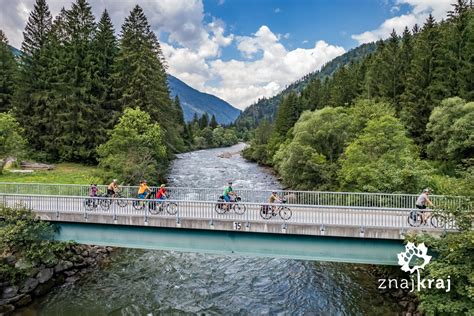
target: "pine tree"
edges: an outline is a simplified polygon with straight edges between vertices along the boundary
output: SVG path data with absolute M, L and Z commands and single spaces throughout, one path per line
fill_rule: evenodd
M 121 114 L 121 110 L 117 102 L 114 102 L 112 87 L 112 76 L 115 59 L 118 52 L 117 40 L 115 36 L 114 28 L 107 10 L 105 9 L 97 26 L 97 31 L 92 43 L 93 47 L 93 58 L 95 68 L 93 74 L 93 81 L 94 85 L 93 92 L 100 106 L 103 129 L 111 129 L 116 123 L 118 118 Z M 104 141 L 98 140 L 101 144 Z
M 410 66 L 410 71 L 407 76 L 407 85 L 405 91 L 401 97 L 401 111 L 400 115 L 409 132 L 417 144 L 423 148 L 429 141 L 429 137 L 425 132 L 427 123 L 432 110 L 436 104 L 433 101 L 433 97 L 428 89 L 432 82 L 433 72 L 433 62 L 435 54 L 436 45 L 438 44 L 438 30 L 432 15 L 430 15 L 427 20 L 422 30 L 416 38 L 414 45 L 414 57 Z
M 380 82 L 381 88 L 381 92 L 382 96 L 388 99 L 395 107 L 398 114 L 399 112 L 398 99 L 400 94 L 403 90 L 402 81 L 400 75 L 401 62 L 400 59 L 400 48 L 399 46 L 400 38 L 393 29 L 386 46 L 382 54 L 383 64 L 383 80 L 384 81 Z
M 3 65 L 0 68 L 0 112 L 4 112 L 8 111 L 11 107 L 12 99 L 14 91 L 15 85 L 15 81 L 17 70 L 17 65 L 12 51 L 9 45 L 8 46 L 8 41 L 3 31 L 0 28 L 0 63 Z
M 402 35 L 400 53 L 400 76 L 401 82 L 403 86 L 403 91 L 407 83 L 407 79 L 408 73 L 410 69 L 410 64 L 413 58 L 413 38 L 408 28 L 406 26 Z
M 167 153 L 177 152 L 184 146 L 178 132 L 182 119 L 177 121 L 181 111 L 170 99 L 162 51 L 156 36 L 152 31 L 145 15 L 141 7 L 137 4 L 126 19 L 122 27 L 120 43 L 120 50 L 116 59 L 116 65 L 114 75 L 114 92 L 120 107 L 124 108 L 131 107 L 139 107 L 150 115 L 153 122 L 158 122 L 166 134 L 164 138 L 169 149 Z
M 453 5 L 453 9 L 448 13 L 450 28 L 447 29 L 445 42 L 448 46 L 445 52 L 452 56 L 451 63 L 446 60 L 443 68 L 451 68 L 454 77 L 453 84 L 453 90 L 450 96 L 454 95 L 458 95 L 468 100 L 474 100 L 474 70 L 474 10 L 472 6 L 472 1 L 469 5 L 466 0 L 458 0 Z
M 210 121 L 209 126 L 212 128 L 210 129 L 215 129 L 218 125 L 215 115 L 213 114 Z
M 47 43 L 52 24 L 52 18 L 48 7 L 45 0 L 37 0 L 32 11 L 29 16 L 27 24 L 23 33 L 24 38 L 19 66 L 18 82 L 21 82 L 15 92 L 13 102 L 15 109 L 15 115 L 18 121 L 25 130 L 25 135 L 32 149 L 43 151 L 45 146 L 41 139 L 41 135 L 44 135 L 47 131 L 44 125 L 43 116 L 45 112 L 51 87 L 48 77 L 48 70 L 51 66 L 51 59 L 44 51 Z
M 201 117 L 199 121 L 199 127 L 201 130 L 209 126 L 209 117 L 207 113 L 204 113 Z
M 96 148 L 104 139 L 105 131 L 101 122 L 101 113 L 99 101 L 93 90 L 94 84 L 93 74 L 95 69 L 93 51 L 93 43 L 96 27 L 91 7 L 86 0 L 77 0 L 66 13 L 65 26 L 68 38 L 65 44 L 66 62 L 65 77 L 65 83 L 69 92 L 65 99 L 65 105 L 58 109 L 58 117 L 61 121 L 61 136 L 57 143 L 60 159 L 68 161 L 94 161 L 96 156 Z
M 275 131 L 277 135 L 281 136 L 285 136 L 290 129 L 291 129 L 298 119 L 300 114 L 298 102 L 298 98 L 295 92 L 292 91 L 282 100 L 278 109 L 277 116 L 275 122 Z

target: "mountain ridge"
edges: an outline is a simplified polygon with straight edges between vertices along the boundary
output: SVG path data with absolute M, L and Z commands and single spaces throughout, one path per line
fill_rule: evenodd
M 245 109 L 236 120 L 236 125 L 250 129 L 256 127 L 263 119 L 271 122 L 275 119 L 279 104 L 282 98 L 291 91 L 295 91 L 299 93 L 311 80 L 316 79 L 324 80 L 326 78 L 331 76 L 339 68 L 348 64 L 352 61 L 357 61 L 374 52 L 377 46 L 376 42 L 375 43 L 363 44 L 333 59 L 322 66 L 320 70 L 311 72 L 287 86 L 284 90 L 269 98 L 262 98 Z
M 210 116 L 215 115 L 216 119 L 219 124 L 225 124 L 227 125 L 233 123 L 241 113 L 241 111 L 237 109 L 227 102 L 211 94 L 200 91 L 188 85 L 181 80 L 169 74 L 168 75 L 168 83 L 170 90 L 170 94 L 173 98 L 178 95 L 184 114 L 185 121 L 191 121 L 196 113 L 199 117 L 206 113 Z

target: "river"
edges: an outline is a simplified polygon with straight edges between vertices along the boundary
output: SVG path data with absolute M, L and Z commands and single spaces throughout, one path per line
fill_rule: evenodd
M 131 249 L 118 249 L 112 256 L 109 264 L 93 272 L 75 284 L 60 287 L 16 315 L 147 315 L 170 314 L 270 314 L 313 315 L 393 315 L 400 311 L 397 305 L 388 301 L 376 291 L 376 283 L 363 266 L 337 263 L 300 261 L 296 260 L 215 255 L 166 251 L 150 251 Z M 223 187 L 227 178 L 234 179 L 234 189 L 245 188 L 251 189 L 280 188 L 278 180 L 265 169 L 246 161 L 236 153 L 230 158 L 218 158 L 221 152 L 237 152 L 244 146 L 240 144 L 229 148 L 205 150 L 182 154 L 173 163 L 169 179 L 171 185 L 190 187 Z

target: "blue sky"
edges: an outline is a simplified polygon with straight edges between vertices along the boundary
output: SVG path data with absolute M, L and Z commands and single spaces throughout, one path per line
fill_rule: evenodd
M 152 28 L 159 37 L 168 66 L 168 72 L 195 88 L 218 96 L 242 110 L 261 97 L 270 97 L 282 90 L 287 85 L 310 72 L 317 70 L 327 62 L 360 44 L 386 38 L 394 28 L 400 34 L 405 26 L 412 27 L 415 23 L 422 24 L 430 12 L 438 20 L 444 18 L 452 0 L 271 0 L 88 0 L 97 18 L 106 7 L 110 14 L 118 35 L 123 21 L 135 4 L 139 4 L 143 9 Z M 21 47 L 23 29 L 35 0 L 0 0 L 0 28 L 4 30 L 11 44 L 16 47 Z M 53 15 L 57 14 L 62 7 L 69 8 L 73 0 L 46 0 Z
M 304 47 L 309 48 L 316 40 L 321 40 L 344 47 L 346 50 L 357 46 L 358 42 L 350 37 L 351 35 L 377 28 L 382 22 L 391 17 L 408 11 L 409 5 L 403 5 L 398 12 L 390 12 L 393 6 L 392 2 L 378 0 L 368 1 L 327 0 L 313 1 L 306 0 L 294 1 L 275 0 L 271 1 L 267 0 L 253 1 L 249 0 L 233 1 L 226 0 L 221 5 L 219 0 L 205 0 L 204 5 L 205 10 L 209 13 L 208 19 L 212 16 L 222 19 L 234 34 L 243 35 L 254 33 L 262 24 L 268 26 L 274 33 L 289 34 L 289 38 L 281 41 L 289 47 Z

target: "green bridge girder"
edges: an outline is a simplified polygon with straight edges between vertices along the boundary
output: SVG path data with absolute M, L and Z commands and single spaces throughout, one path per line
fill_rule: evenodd
M 156 227 L 144 226 L 114 225 L 86 223 L 53 222 L 59 229 L 55 239 L 63 241 L 75 241 L 79 243 L 107 246 L 130 248 L 210 253 L 228 255 L 257 256 L 305 260 L 386 265 L 397 265 L 397 253 L 404 251 L 403 241 L 399 240 L 320 236 L 277 234 L 245 232 Z

